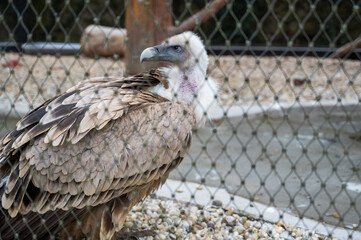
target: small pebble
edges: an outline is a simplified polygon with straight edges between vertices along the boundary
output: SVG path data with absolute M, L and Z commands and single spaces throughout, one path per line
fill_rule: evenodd
M 260 229 L 262 225 L 259 221 L 256 221 L 253 225 L 255 228 Z
M 227 211 L 227 215 L 230 216 L 234 213 L 234 209 L 233 208 L 229 208 Z
M 124 226 L 128 228 L 131 228 L 135 225 L 131 222 L 128 222 L 128 221 L 124 223 Z
M 222 206 L 222 202 L 219 200 L 214 200 L 212 203 L 213 206 L 220 207 Z
M 252 226 L 252 222 L 248 220 L 244 223 L 244 227 L 246 228 L 250 228 Z
M 203 229 L 203 227 L 197 224 L 195 225 L 194 226 L 195 231 L 198 231 Z
M 234 226 L 236 225 L 236 221 L 235 217 L 231 216 L 227 216 L 223 218 L 223 220 L 226 224 L 228 226 Z
M 199 187 L 198 185 L 196 189 L 199 190 L 203 190 L 203 186 L 201 185 L 199 185 Z
M 210 221 L 207 223 L 207 227 L 210 228 L 214 228 L 215 225 L 214 222 Z

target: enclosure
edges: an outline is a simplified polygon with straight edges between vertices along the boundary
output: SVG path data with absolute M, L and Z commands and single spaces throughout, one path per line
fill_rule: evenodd
M 258 1 L 218 1 L 198 0 L 176 1 L 123 1 L 119 0 L 23 1 L 12 0 L 0 2 L 0 137 L 4 137 L 22 117 L 49 99 L 64 92 L 78 83 L 91 77 L 126 76 L 132 73 L 128 64 L 137 64 L 141 49 L 161 43 L 170 34 L 164 24 L 168 21 L 177 29 L 184 22 L 195 20 L 192 29 L 203 41 L 210 59 L 207 75 L 220 85 L 220 90 L 213 100 L 217 106 L 204 127 L 194 130 L 191 149 L 180 165 L 171 173 L 168 181 L 150 197 L 133 208 L 123 226 L 131 228 L 156 230 L 156 239 L 361 239 L 361 55 L 360 46 L 361 2 L 352 0 L 336 1 L 323 0 L 313 1 L 266 0 Z M 90 24 L 112 27 L 109 33 L 101 32 L 105 36 L 100 47 L 111 44 L 110 36 L 113 32 L 127 27 L 120 49 L 110 48 L 110 54 L 104 56 L 95 45 L 90 47 L 91 54 L 84 54 L 85 44 L 89 39 L 83 35 Z M 196 18 L 202 9 L 208 14 L 208 19 Z M 150 17 L 154 20 L 154 26 L 142 26 Z M 160 35 L 152 38 L 153 31 Z M 140 19 L 148 13 L 148 18 Z M 170 18 L 165 17 L 168 10 Z M 129 25 L 132 20 L 134 29 Z

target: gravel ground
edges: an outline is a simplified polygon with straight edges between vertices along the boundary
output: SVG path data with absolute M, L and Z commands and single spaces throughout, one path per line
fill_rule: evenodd
M 33 55 L 26 55 L 20 56 L 17 54 L 7 53 L 4 55 L 0 55 L 0 102 L 7 103 L 11 101 L 20 102 L 29 105 L 33 104 L 35 106 L 40 104 L 44 101 L 64 91 L 73 86 L 77 83 L 89 77 L 109 75 L 114 75 L 118 76 L 123 74 L 124 64 L 122 61 L 114 61 L 108 58 L 102 58 L 98 60 L 85 57 L 74 58 L 73 56 L 62 56 L 60 57 L 45 55 L 40 58 Z M 6 65 L 19 58 L 19 65 L 13 68 Z
M 293 57 L 268 57 L 256 58 L 252 56 L 223 56 L 221 57 L 210 57 L 209 74 L 223 85 L 220 94 L 220 98 L 223 104 L 228 105 L 239 103 L 245 105 L 255 103 L 255 98 L 260 104 L 269 103 L 295 101 L 305 101 L 321 99 L 326 100 L 336 99 L 347 100 L 358 100 L 361 93 L 361 61 L 345 61 L 341 64 L 338 60 L 322 59 L 307 57 L 297 59 Z M 97 60 L 81 56 L 77 58 L 70 56 L 64 56 L 60 57 L 45 55 L 40 58 L 32 55 L 22 55 L 11 53 L 0 54 L 0 101 L 9 103 L 14 101 L 23 103 L 37 105 L 49 98 L 64 91 L 78 82 L 88 77 L 110 75 L 123 75 L 124 64 L 122 60 L 115 61 L 109 58 L 101 58 Z M 11 63 L 18 59 L 19 63 L 15 68 L 11 67 Z
M 310 239 L 314 240 L 331 239 L 309 231 L 281 222 L 274 224 L 250 218 L 238 213 L 232 208 L 222 207 L 220 201 L 215 201 L 212 206 L 198 206 L 161 198 L 149 198 L 143 202 L 134 207 L 125 222 L 124 226 L 134 230 L 153 230 L 158 234 L 154 237 L 148 237 L 140 238 L 145 240 L 178 239 L 194 240 L 199 239 L 212 240 L 210 239 L 224 240 L 251 239 L 249 240 L 264 239 Z
M 250 56 L 234 57 L 228 56 L 217 58 L 211 58 L 209 70 L 210 70 L 210 75 L 216 78 L 227 82 L 222 86 L 221 97 L 224 104 L 229 105 L 238 101 L 243 105 L 252 104 L 256 99 L 259 104 L 270 103 L 296 101 L 325 100 L 331 100 L 340 98 L 342 100 L 356 100 L 360 99 L 361 91 L 361 61 L 343 61 L 328 59 L 320 59 L 309 57 L 300 58 L 288 57 L 267 57 L 257 58 Z

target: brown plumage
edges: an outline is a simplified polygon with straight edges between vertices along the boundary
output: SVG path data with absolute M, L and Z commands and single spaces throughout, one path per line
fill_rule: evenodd
M 114 239 L 121 228 L 130 209 L 166 181 L 170 172 L 180 164 L 191 144 L 192 129 L 204 121 L 204 117 L 211 109 L 218 86 L 212 79 L 206 77 L 208 58 L 203 44 L 199 37 L 189 31 L 170 38 L 163 44 L 143 50 L 140 61 L 166 61 L 170 63 L 169 67 L 126 78 L 121 77 L 97 78 L 84 81 L 60 95 L 47 101 L 20 120 L 16 128 L 4 137 L 0 142 L 0 239 L 28 238 L 47 239 L 51 236 L 63 239 L 70 237 L 77 240 L 88 236 L 92 239 Z
M 78 239 L 92 234 L 96 239 L 100 234 L 103 239 L 112 237 L 115 231 L 119 231 L 125 219 L 126 214 L 132 206 L 156 189 L 166 180 L 170 171 L 179 165 L 190 145 L 191 131 L 195 124 L 195 119 L 192 107 L 185 102 L 173 103 L 157 95 L 143 90 L 161 83 L 166 84 L 159 72 L 153 70 L 148 73 L 126 78 L 101 78 L 85 81 L 61 95 L 49 100 L 19 121 L 16 128 L 2 139 L 0 145 L 2 161 L 0 175 L 3 180 L 0 190 L 2 209 L 3 214 L 0 227 L 1 239 L 12 239 L 14 231 L 19 233 L 21 238 L 26 239 L 30 237 L 31 231 L 38 232 L 38 238 L 44 237 L 49 234 L 41 224 L 30 230 L 26 226 L 17 224 L 12 220 L 25 216 L 31 226 L 44 216 L 60 214 L 60 218 L 49 218 L 46 224 L 52 225 L 51 233 L 56 235 L 55 226 L 65 238 L 68 233 Z M 75 221 L 67 213 L 73 209 L 83 223 L 81 229 L 67 225 L 62 229 L 51 222 L 63 219 L 71 223 Z M 97 207 L 89 213 L 82 210 L 87 206 Z M 14 230 L 4 221 L 8 216 Z M 96 228 L 96 220 L 100 221 L 100 227 Z M 33 217 L 34 213 L 39 213 L 38 217 Z M 28 219 L 29 214 L 34 220 Z M 90 217 L 95 214 L 98 218 Z

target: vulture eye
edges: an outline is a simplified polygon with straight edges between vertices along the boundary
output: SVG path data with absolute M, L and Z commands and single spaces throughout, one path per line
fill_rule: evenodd
M 173 47 L 173 51 L 174 49 L 177 53 L 178 52 L 182 51 L 182 47 L 178 45 L 174 45 Z

